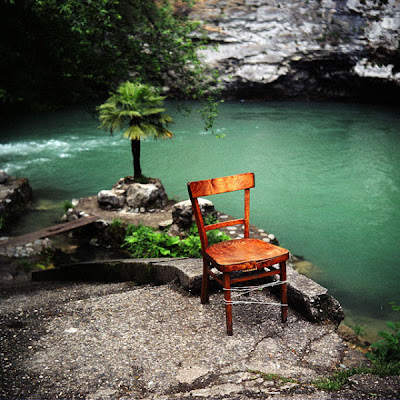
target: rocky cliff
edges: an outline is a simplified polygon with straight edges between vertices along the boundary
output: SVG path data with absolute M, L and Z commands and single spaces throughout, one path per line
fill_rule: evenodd
M 211 44 L 208 48 L 201 52 L 210 69 L 219 69 L 225 94 L 229 97 L 241 98 L 277 99 L 286 98 L 373 100 L 400 102 L 400 0 L 395 0 L 197 0 L 189 16 L 203 22 Z

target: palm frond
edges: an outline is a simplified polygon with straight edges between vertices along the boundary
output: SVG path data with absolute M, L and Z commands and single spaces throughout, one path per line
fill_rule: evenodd
M 165 111 L 165 108 L 152 108 L 148 107 L 150 108 L 146 108 L 141 111 L 142 116 L 151 116 L 149 115 L 159 114 Z
M 127 81 L 119 86 L 118 90 L 109 97 L 106 102 L 97 108 L 99 112 L 100 127 L 111 132 L 118 130 L 124 130 L 124 137 L 131 139 L 138 139 L 150 136 L 157 137 L 172 137 L 173 133 L 166 129 L 164 125 L 167 125 L 173 122 L 172 118 L 164 113 L 166 109 L 162 106 L 165 96 L 160 96 L 157 90 L 151 86 L 135 82 Z
M 143 131 L 147 133 L 147 136 L 152 136 L 156 138 L 172 138 L 174 134 L 170 131 L 161 125 L 149 123 L 143 123 L 139 125 Z
M 139 140 L 148 136 L 141 128 L 140 126 L 136 125 L 131 125 L 133 126 L 129 126 L 127 130 L 124 132 L 123 136 L 131 140 Z

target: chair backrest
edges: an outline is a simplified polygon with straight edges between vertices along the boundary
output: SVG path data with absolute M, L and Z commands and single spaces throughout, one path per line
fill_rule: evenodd
M 188 182 L 188 191 L 192 204 L 192 208 L 198 229 L 203 251 L 203 253 L 208 246 L 208 240 L 206 234 L 207 231 L 229 226 L 244 224 L 244 237 L 249 238 L 250 188 L 253 188 L 255 184 L 254 173 L 245 173 L 243 174 L 192 182 Z M 210 224 L 205 226 L 204 222 L 198 202 L 198 197 L 213 195 L 230 192 L 239 190 L 244 190 L 244 218 Z

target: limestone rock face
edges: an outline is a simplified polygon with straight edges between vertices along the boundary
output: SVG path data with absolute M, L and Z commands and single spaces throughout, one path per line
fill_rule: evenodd
M 202 21 L 212 45 L 217 44 L 217 48 L 210 46 L 201 53 L 210 69 L 218 69 L 226 95 L 241 98 L 293 98 L 298 97 L 315 99 L 324 98 L 362 98 L 380 95 L 400 94 L 400 61 L 399 50 L 400 28 L 400 2 L 396 0 L 346 0 L 342 1 L 324 0 L 292 0 L 284 2 L 272 0 L 198 0 L 190 14 L 190 18 Z

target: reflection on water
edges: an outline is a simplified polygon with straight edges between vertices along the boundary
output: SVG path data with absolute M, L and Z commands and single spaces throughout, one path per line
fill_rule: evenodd
M 145 141 L 142 148 L 142 167 L 145 174 L 161 178 L 170 197 L 187 198 L 186 182 L 194 180 L 252 171 L 256 174 L 256 186 L 251 195 L 251 223 L 277 235 L 281 244 L 319 267 L 306 272 L 331 291 L 351 314 L 382 320 L 393 317 L 386 306 L 389 301 L 400 301 L 400 259 L 399 255 L 400 229 L 400 156 L 400 115 L 397 109 L 344 104 L 288 103 L 227 103 L 222 105 L 216 127 L 216 133 L 226 134 L 226 139 L 216 139 L 212 133 L 206 132 L 196 109 L 187 119 L 176 113 L 174 102 L 168 105 L 176 123 L 172 128 L 176 135 L 173 140 Z M 111 187 L 120 177 L 132 174 L 132 163 L 129 142 L 118 135 L 112 137 L 97 128 L 98 122 L 85 111 L 76 110 L 57 113 L 32 115 L 13 121 L 2 127 L 0 134 L 0 164 L 8 173 L 29 178 L 35 192 L 34 209 L 19 230 L 52 224 L 62 212 L 62 201 L 95 194 L 102 189 Z M 232 196 L 226 200 L 214 199 L 217 207 L 232 215 L 241 215 L 243 199 Z

